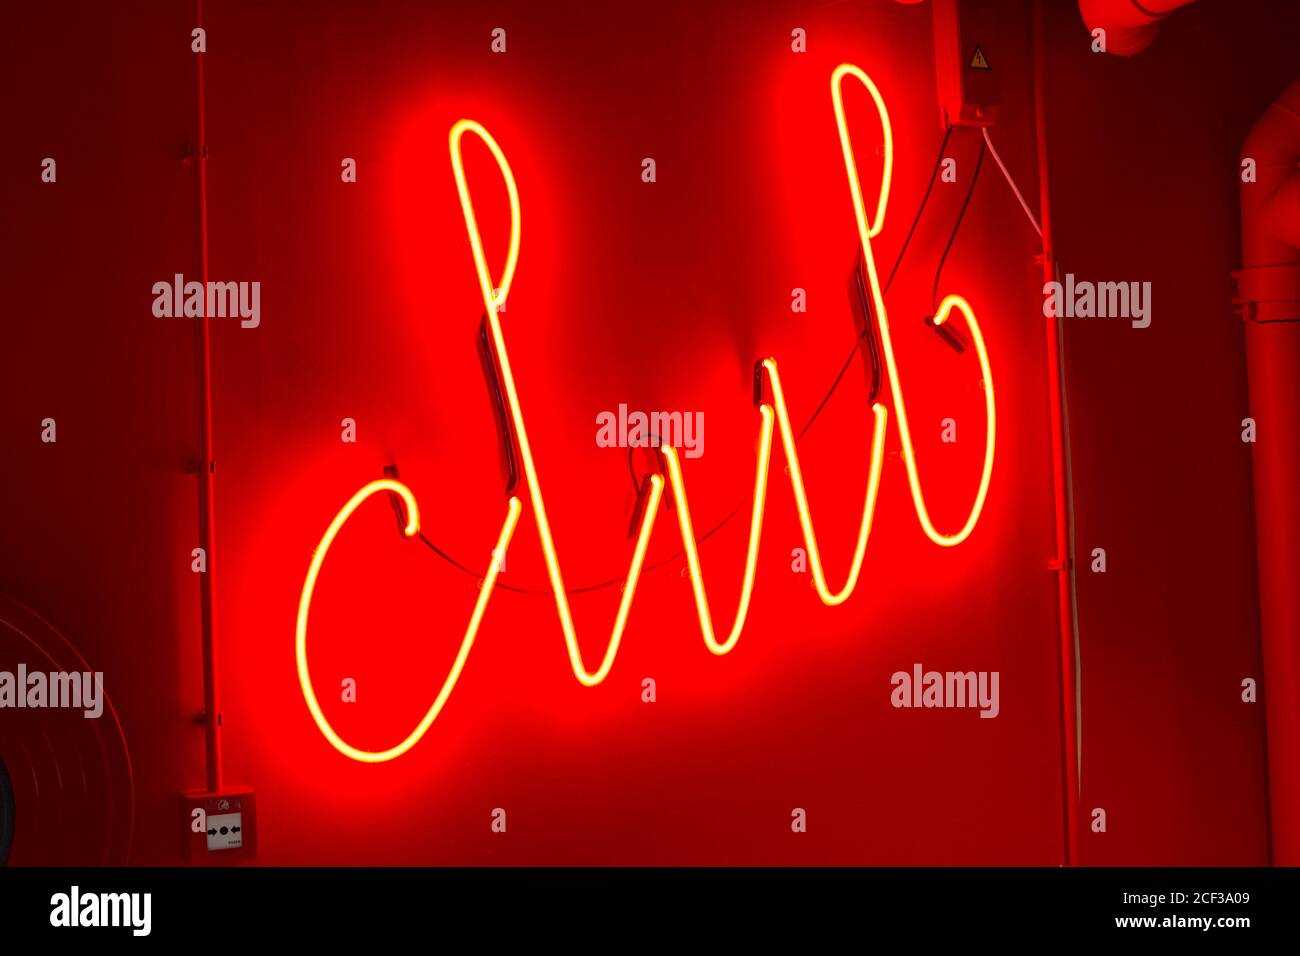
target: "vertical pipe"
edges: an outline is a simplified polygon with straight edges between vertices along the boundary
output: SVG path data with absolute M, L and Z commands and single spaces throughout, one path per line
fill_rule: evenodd
M 1059 671 L 1061 690 L 1061 740 L 1063 817 L 1065 829 L 1063 850 L 1065 865 L 1078 865 L 1080 750 L 1080 704 L 1077 683 L 1079 668 L 1074 592 L 1073 526 L 1064 381 L 1064 365 L 1061 321 L 1045 298 L 1054 497 L 1056 556 L 1051 565 L 1057 574 L 1059 619 Z M 1036 0 L 1033 5 L 1033 62 L 1036 139 L 1042 237 L 1042 265 L 1045 284 L 1054 280 L 1056 267 L 1051 218 L 1045 121 L 1045 71 L 1046 49 L 1042 4 Z
M 1100 27 L 1106 31 L 1106 49 L 1108 53 L 1123 56 L 1132 56 L 1144 50 L 1153 42 L 1162 20 L 1176 10 L 1189 4 L 1194 0 L 1107 0 L 1079 0 L 1080 15 L 1089 31 Z
M 198 509 L 199 543 L 205 556 L 206 568 L 199 576 L 203 671 L 205 750 L 207 790 L 220 790 L 222 778 L 215 614 L 213 533 L 215 520 L 213 479 L 214 475 L 211 403 L 211 346 L 209 318 L 206 307 L 195 326 L 196 401 L 199 447 L 198 478 Z M 194 162 L 196 173 L 196 204 L 195 269 L 206 295 L 208 272 L 206 177 L 207 150 L 205 126 L 204 52 L 196 52 L 197 88 L 197 118 Z M 196 27 L 203 27 L 202 0 L 196 0 Z
M 1259 431 L 1251 445 L 1263 667 L 1262 698 L 1266 713 L 1271 863 L 1278 866 L 1300 866 L 1300 631 L 1300 429 L 1300 211 L 1300 81 L 1298 77 L 1258 118 L 1244 141 L 1240 159 L 1254 161 L 1256 176 L 1240 183 L 1242 268 L 1237 274 L 1237 300 L 1244 318 L 1250 412 Z
M 1265 708 L 1270 857 L 1272 866 L 1300 866 L 1300 706 L 1300 569 L 1296 566 L 1300 545 L 1300 433 L 1296 426 L 1300 391 L 1300 287 L 1295 278 L 1300 270 L 1293 270 L 1290 308 L 1293 318 L 1270 321 L 1247 320 L 1245 331 L 1250 412 L 1260 432 L 1251 447 L 1260 599 L 1261 648 L 1263 666 L 1262 699 Z

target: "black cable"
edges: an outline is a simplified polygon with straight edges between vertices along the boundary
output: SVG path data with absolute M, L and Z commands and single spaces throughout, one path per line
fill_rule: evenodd
M 864 330 L 859 335 L 853 347 L 848 354 L 842 366 L 829 389 L 806 423 L 796 436 L 796 442 L 802 439 L 824 409 L 846 373 L 859 349 L 859 344 L 863 339 L 868 337 L 868 326 L 864 326 Z
M 932 311 L 937 311 L 938 299 L 937 295 L 942 271 L 948 255 L 954 243 L 975 189 L 986 152 L 986 145 L 981 139 L 981 145 L 976 164 L 967 192 L 936 270 L 932 292 Z
M 801 440 L 824 409 L 839 386 L 864 338 L 872 345 L 871 360 L 873 375 L 878 377 L 879 372 L 874 340 L 870 333 L 875 313 L 868 295 L 862 299 L 868 313 L 863 329 L 855 339 L 841 368 L 817 407 L 795 438 L 796 443 Z M 935 159 L 930 179 L 896 259 L 884 288 L 886 293 L 898 270 L 930 197 L 953 128 L 948 126 Z M 438 556 L 459 570 L 477 579 L 482 577 L 441 549 L 421 531 L 418 538 Z M 620 576 L 584 586 L 564 589 L 567 596 L 588 593 L 625 583 L 625 578 Z M 696 540 L 697 546 L 712 537 L 730 522 L 742 509 L 739 503 L 735 508 Z M 970 198 L 984 154 L 983 145 L 971 185 L 948 243 L 950 249 Z M 539 596 L 553 593 L 548 589 L 531 589 L 498 582 L 496 588 L 518 594 Z M 683 548 L 664 558 L 643 566 L 642 573 L 655 570 L 673 563 L 685 555 Z M 630 448 L 628 463 L 633 482 L 637 484 Z
M 874 311 L 870 295 L 866 295 L 864 269 L 864 263 L 859 254 L 858 266 L 855 277 L 866 320 L 862 331 L 849 351 L 841 368 L 829 389 L 796 438 L 796 442 L 805 435 L 827 404 L 846 373 L 864 338 L 868 341 L 873 377 L 873 387 L 870 401 L 875 402 L 879 386 L 880 366 L 879 346 L 873 333 Z M 887 293 L 896 275 L 928 202 L 953 130 L 953 126 L 947 126 L 934 161 L 930 178 L 925 191 L 892 267 L 882 294 Z
M 477 579 L 481 577 L 478 573 L 462 564 L 442 550 L 421 531 L 419 535 L 421 541 L 440 557 L 456 568 Z M 575 595 L 597 591 L 625 583 L 625 577 L 615 577 L 596 583 L 575 588 L 565 587 L 565 595 Z M 733 519 L 740 509 L 740 504 L 713 527 L 698 537 L 697 545 L 707 541 Z M 495 587 L 504 590 L 526 595 L 540 596 L 553 593 L 550 589 L 531 589 L 498 582 Z M 642 573 L 653 571 L 672 563 L 685 555 L 685 549 L 680 549 L 672 554 L 656 562 L 643 565 Z
M 916 229 L 923 211 L 927 204 L 941 166 L 944 153 L 951 137 L 953 128 L 950 124 L 946 129 L 937 154 L 929 182 L 914 218 L 884 287 L 884 293 L 888 293 L 902 260 Z

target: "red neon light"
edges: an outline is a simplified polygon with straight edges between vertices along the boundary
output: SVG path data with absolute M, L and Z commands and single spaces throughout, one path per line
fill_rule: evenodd
M 499 316 L 512 284 L 519 251 L 520 209 L 517 187 L 505 155 L 488 131 L 475 121 L 461 120 L 452 127 L 449 138 L 450 156 L 492 342 L 508 404 L 556 608 L 573 673 L 581 684 L 592 687 L 606 679 L 619 649 L 666 484 L 671 487 L 701 631 L 707 649 L 719 656 L 731 651 L 741 636 L 752 595 L 766 496 L 774 428 L 779 431 L 815 587 L 822 602 L 833 607 L 847 600 L 857 586 L 876 505 L 888 412 L 879 402 L 873 405 L 874 426 L 869 474 L 857 539 L 846 580 L 837 592 L 828 585 L 811 517 L 801 469 L 776 360 L 767 357 L 761 364 L 771 389 L 772 404 L 761 403 L 753 501 L 743 583 L 736 613 L 724 639 L 719 640 L 706 592 L 680 461 L 674 447 L 662 446 L 666 474 L 651 474 L 634 551 L 613 628 L 603 658 L 593 671 L 583 661 Z M 923 530 L 939 546 L 955 546 L 967 538 L 978 522 L 990 484 L 995 438 L 995 407 L 992 376 L 982 333 L 971 306 L 958 294 L 944 297 L 933 323 L 941 326 L 956 310 L 965 319 L 980 363 L 987 416 L 987 437 L 980 486 L 964 526 L 952 534 L 943 534 L 932 524 L 922 491 L 883 296 L 870 241 L 882 229 L 893 165 L 892 131 L 882 97 L 870 78 L 856 66 L 843 64 L 832 73 L 831 88 L 839 134 L 885 360 L 912 499 Z M 340 510 L 323 536 L 310 565 L 300 599 L 296 631 L 296 664 L 304 699 L 321 733 L 338 751 L 358 761 L 381 762 L 396 758 L 416 744 L 436 719 L 456 685 L 473 644 L 523 506 L 513 495 L 456 659 L 428 713 L 400 743 L 381 751 L 360 750 L 340 738 L 323 714 L 310 679 L 305 641 L 312 597 L 321 566 L 337 533 L 363 501 L 381 491 L 400 495 L 410 516 L 403 533 L 409 538 L 419 531 L 419 511 L 414 494 L 402 482 L 386 479 L 365 484 Z M 507 257 L 499 282 L 492 282 L 462 162 L 461 139 L 471 132 L 487 145 L 499 167 L 508 192 L 512 227 Z M 868 219 L 843 108 L 841 88 L 844 76 L 853 75 L 868 90 L 878 110 L 884 131 L 884 162 L 880 194 L 873 219 Z

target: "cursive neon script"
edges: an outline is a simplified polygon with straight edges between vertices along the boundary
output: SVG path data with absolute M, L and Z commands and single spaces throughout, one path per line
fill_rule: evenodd
M 589 668 L 581 653 L 499 315 L 513 281 L 520 245 L 520 203 L 516 183 L 505 155 L 490 133 L 476 121 L 460 120 L 449 131 L 450 157 L 486 316 L 486 326 L 498 368 L 557 613 L 574 677 L 585 686 L 595 686 L 606 678 L 618 653 L 666 486 L 670 489 L 687 562 L 700 629 L 707 649 L 717 656 L 729 653 L 740 639 L 751 601 L 762 532 L 774 432 L 779 432 L 815 588 L 822 602 L 832 607 L 846 601 L 858 583 L 877 501 L 888 412 L 879 401 L 872 404 L 874 422 L 868 478 L 854 551 L 846 577 L 837 591 L 828 583 L 813 525 L 782 383 L 775 358 L 766 358 L 759 364 L 772 400 L 758 402 L 759 426 L 753 496 L 742 587 L 734 616 L 725 634 L 716 629 L 705 586 L 678 451 L 670 445 L 660 447 L 660 468 L 647 479 L 633 554 L 616 616 L 604 654 L 596 668 Z M 883 227 L 893 165 L 892 132 L 885 103 L 873 81 L 857 66 L 842 64 L 832 73 L 831 92 L 849 187 L 912 500 L 923 531 L 937 546 L 950 547 L 963 543 L 978 523 L 991 481 L 996 423 L 993 381 L 983 336 L 972 307 L 961 295 L 944 297 L 932 322 L 941 327 L 955 311 L 964 319 L 980 365 L 987 420 L 986 441 L 979 487 L 965 522 L 955 532 L 943 533 L 932 522 L 919 477 L 900 376 L 890 335 L 888 316 L 871 242 Z M 320 569 L 338 532 L 369 497 L 383 492 L 397 495 L 405 506 L 407 538 L 420 532 L 417 498 L 403 482 L 388 478 L 367 483 L 346 502 L 328 527 L 313 556 L 302 588 L 296 624 L 296 664 L 303 697 L 320 732 L 341 753 L 360 762 L 383 762 L 403 755 L 421 739 L 442 711 L 457 684 L 480 627 L 523 507 L 513 494 L 456 657 L 427 713 L 402 741 L 384 750 L 361 750 L 342 739 L 324 716 L 311 682 L 306 644 L 312 598 Z M 494 157 L 508 192 L 511 224 L 507 256 L 499 281 L 492 281 L 462 160 L 462 140 L 467 133 L 481 139 Z M 867 213 L 843 106 L 842 89 L 846 76 L 863 84 L 878 110 L 884 133 L 882 184 L 873 216 Z

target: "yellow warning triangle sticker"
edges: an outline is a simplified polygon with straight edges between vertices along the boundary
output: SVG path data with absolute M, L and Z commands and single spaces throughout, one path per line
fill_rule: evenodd
M 969 66 L 970 68 L 984 70 L 992 70 L 981 48 L 977 46 Z

